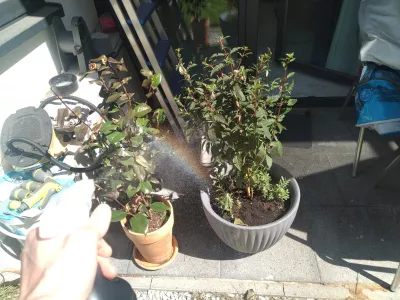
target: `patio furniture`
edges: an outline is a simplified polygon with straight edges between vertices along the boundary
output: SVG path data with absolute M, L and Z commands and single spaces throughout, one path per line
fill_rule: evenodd
M 399 267 L 396 273 L 392 283 L 391 288 L 390 286 L 391 291 L 395 292 L 399 287 L 400 285 L 400 265 L 399 263 Z

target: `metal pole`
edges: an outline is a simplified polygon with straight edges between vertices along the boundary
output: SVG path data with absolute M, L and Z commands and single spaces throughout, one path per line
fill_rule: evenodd
M 181 128 L 183 131 L 184 125 L 184 121 L 180 115 L 180 111 L 175 101 L 174 96 L 159 65 L 156 57 L 148 40 L 140 23 L 130 0 L 122 0 L 127 13 L 138 36 L 155 72 L 163 75 L 163 79 L 161 82 L 161 86 L 168 100 L 170 105 Z M 109 0 L 114 2 L 116 0 Z
M 357 148 L 355 158 L 353 164 L 352 177 L 354 177 L 355 178 L 361 154 L 365 130 L 365 127 L 361 127 L 357 144 Z
M 109 0 L 121 25 L 140 63 L 142 68 L 148 69 L 146 61 L 134 37 L 128 24 L 127 23 L 123 13 L 117 1 L 118 0 Z M 181 131 L 176 123 L 174 118 L 165 102 L 162 94 L 157 90 L 156 96 L 161 106 L 164 110 L 166 114 L 168 120 L 174 132 L 177 137 L 182 137 Z M 162 80 L 165 81 L 165 79 Z

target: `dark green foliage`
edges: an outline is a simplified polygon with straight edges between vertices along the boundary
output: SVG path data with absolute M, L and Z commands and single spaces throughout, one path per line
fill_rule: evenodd
M 288 64 L 294 60 L 293 54 L 287 54 L 285 58 L 281 60 L 283 68 L 283 77 L 270 80 L 269 75 L 271 56 L 271 51 L 259 56 L 256 64 L 249 68 L 242 65 L 242 61 L 251 54 L 247 47 L 239 47 L 231 49 L 225 46 L 221 37 L 220 44 L 221 52 L 214 54 L 203 61 L 203 68 L 200 74 L 195 75 L 190 72 L 195 65 L 191 62 L 185 65 L 178 48 L 177 53 L 179 61 L 177 69 L 184 77 L 186 82 L 185 88 L 177 100 L 183 114 L 188 120 L 186 131 L 188 139 L 200 129 L 208 141 L 207 146 L 212 154 L 214 164 L 220 175 L 229 163 L 233 168 L 227 176 L 216 176 L 218 183 L 215 188 L 220 195 L 219 200 L 222 209 L 229 212 L 234 198 L 226 196 L 231 189 L 242 188 L 246 190 L 248 197 L 252 198 L 255 190 L 262 193 L 267 200 L 286 200 L 287 196 L 281 189 L 287 189 L 287 184 L 281 182 L 276 186 L 270 182 L 268 171 L 272 164 L 271 154 L 275 152 L 282 155 L 283 151 L 282 146 L 278 138 L 280 133 L 285 129 L 282 123 L 284 118 L 296 101 L 290 97 L 294 83 L 292 79 L 293 73 L 288 73 Z

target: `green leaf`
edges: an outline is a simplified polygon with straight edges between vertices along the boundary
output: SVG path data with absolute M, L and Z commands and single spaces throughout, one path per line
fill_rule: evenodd
M 112 144 L 115 144 L 119 142 L 125 138 L 126 136 L 127 135 L 123 132 L 113 132 L 107 136 L 107 140 Z
M 153 122 L 160 124 L 161 124 L 166 120 L 166 116 L 165 111 L 161 108 L 159 108 L 155 110 L 153 116 Z
M 116 92 L 118 93 L 114 93 L 109 96 L 106 100 L 106 103 L 111 103 L 116 101 L 122 96 L 122 92 Z
M 112 190 L 116 190 L 118 186 L 122 185 L 122 181 L 120 180 L 110 180 L 110 182 Z
M 283 147 L 281 142 L 280 141 L 276 141 L 277 145 L 277 149 L 278 153 L 282 158 L 283 155 Z
M 235 218 L 234 220 L 234 224 L 237 225 L 248 226 L 239 218 Z
M 152 76 L 153 74 L 153 72 L 147 69 L 142 69 L 140 72 L 143 76 L 148 77 Z
M 131 143 L 133 147 L 139 147 L 143 142 L 143 137 L 140 135 L 138 135 L 132 138 L 131 139 Z
M 134 108 L 134 112 L 136 117 L 142 117 L 149 113 L 152 110 L 150 106 L 145 103 L 140 103 Z
M 111 89 L 115 89 L 113 90 L 120 88 L 122 86 L 120 82 L 114 82 L 111 87 Z
M 264 148 L 262 147 L 260 147 L 255 159 L 255 164 L 258 165 L 264 162 L 264 161 L 266 157 L 267 156 L 268 156 Z
M 141 191 L 145 194 L 149 194 L 152 190 L 152 186 L 150 182 L 148 181 L 142 181 L 141 183 L 140 181 L 139 187 L 140 191 Z
M 246 100 L 245 96 L 242 91 L 239 85 L 237 83 L 234 87 L 234 92 L 235 96 L 240 100 L 238 101 L 244 101 Z
M 135 178 L 135 174 L 133 170 L 128 170 L 130 171 L 123 172 L 122 174 L 127 181 L 131 181 Z
M 161 202 L 155 202 L 151 204 L 151 209 L 155 211 L 156 212 L 162 212 L 166 211 L 170 209 L 170 207 L 165 204 Z
M 295 74 L 295 72 L 291 72 L 287 75 L 287 79 L 288 79 L 294 76 Z
M 225 119 L 222 115 L 218 114 L 217 114 L 213 116 L 215 121 L 225 124 L 227 124 L 226 120 Z
M 137 188 L 135 188 L 131 185 L 129 185 L 126 190 L 126 193 L 129 198 L 131 198 L 140 190 Z
M 126 166 L 133 166 L 135 163 L 134 159 L 131 157 L 125 157 L 127 158 L 122 158 L 120 161 L 120 163 Z
M 103 124 L 100 130 L 100 132 L 101 132 L 105 134 L 107 134 L 111 132 L 112 131 L 117 129 L 117 125 L 114 124 L 110 121 L 108 121 L 104 123 Z
M 148 219 L 145 215 L 139 214 L 137 214 L 130 219 L 131 230 L 137 233 L 146 234 L 148 230 Z
M 159 129 L 153 128 L 147 128 L 146 131 L 148 134 L 155 135 L 159 133 L 160 132 Z
M 112 213 L 111 222 L 118 222 L 124 219 L 127 215 L 127 213 L 123 211 L 119 210 L 112 210 Z
M 288 106 L 292 106 L 296 104 L 297 103 L 297 99 L 289 99 L 289 101 L 287 103 Z
M 135 157 L 136 162 L 146 168 L 150 167 L 150 165 L 144 157 L 140 155 L 139 155 Z
M 141 127 L 145 127 L 149 122 L 149 119 L 145 118 L 137 118 L 136 120 L 136 124 Z
M 243 161 L 240 153 L 237 153 L 234 157 L 233 159 L 233 163 L 235 167 L 239 170 L 241 170 L 243 165 Z
M 155 88 L 159 86 L 162 80 L 162 75 L 159 73 L 158 73 L 154 75 L 153 74 L 151 84 L 153 88 Z
M 266 159 L 266 163 L 269 169 L 270 168 L 271 168 L 273 162 L 271 157 L 267 154 L 266 153 L 265 161 Z
M 222 67 L 223 69 L 225 65 L 221 63 L 219 64 L 213 68 L 210 75 L 212 76 L 217 72 L 221 70 L 222 70 Z
M 141 166 L 135 163 L 134 162 L 133 167 L 134 171 L 139 181 L 143 181 L 145 179 L 146 175 L 146 170 Z

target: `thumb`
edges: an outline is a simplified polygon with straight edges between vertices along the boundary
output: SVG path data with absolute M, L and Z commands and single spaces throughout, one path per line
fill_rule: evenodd
M 93 212 L 88 222 L 88 226 L 98 233 L 100 239 L 105 236 L 109 228 L 110 223 L 111 219 L 111 211 L 110 207 L 106 204 L 100 204 Z

